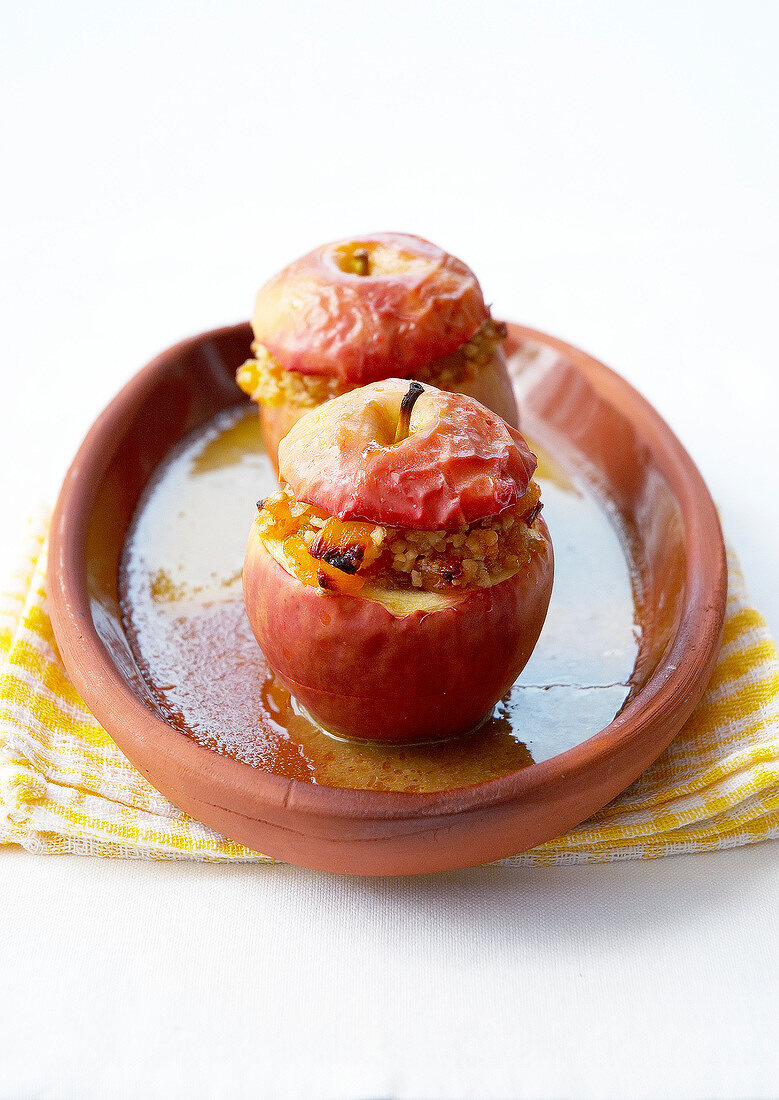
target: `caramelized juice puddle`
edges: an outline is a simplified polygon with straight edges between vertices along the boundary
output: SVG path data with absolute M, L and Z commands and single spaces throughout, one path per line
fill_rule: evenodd
M 288 777 L 329 786 L 414 792 L 450 789 L 492 779 L 553 756 L 585 740 L 609 723 L 626 700 L 638 650 L 632 580 L 618 528 L 584 478 L 550 459 L 539 447 L 539 476 L 556 558 L 555 586 L 547 620 L 535 652 L 518 681 L 474 735 L 435 745 L 399 747 L 349 743 L 330 737 L 310 721 L 270 673 L 253 636 L 243 608 L 240 577 L 245 545 L 258 500 L 277 486 L 263 449 L 256 411 L 242 406 L 220 414 L 181 442 L 160 467 L 139 503 L 124 549 L 120 578 L 124 623 L 135 654 L 160 711 L 167 720 L 213 750 Z

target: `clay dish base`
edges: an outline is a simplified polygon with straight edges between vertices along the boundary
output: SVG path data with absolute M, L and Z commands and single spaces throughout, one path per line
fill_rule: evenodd
M 51 526 L 49 568 L 50 612 L 62 658 L 77 690 L 132 763 L 176 805 L 233 840 L 277 858 L 313 868 L 360 874 L 423 873 L 472 865 L 509 856 L 565 832 L 611 800 L 645 770 L 681 728 L 705 689 L 719 649 L 726 596 L 725 556 L 717 514 L 698 471 L 665 422 L 627 382 L 588 355 L 541 333 L 510 324 L 507 350 L 525 431 L 561 460 L 583 464 L 624 527 L 629 565 L 639 581 L 638 619 L 640 642 L 627 700 L 617 716 L 601 730 L 560 754 L 479 784 L 419 793 L 327 786 L 281 775 L 213 750 L 164 719 L 128 638 L 120 607 L 119 578 L 123 546 L 137 503 L 154 472 L 182 437 L 240 400 L 233 380 L 236 367 L 248 356 L 250 326 L 238 325 L 197 336 L 164 352 L 130 381 L 93 425 L 65 479 Z

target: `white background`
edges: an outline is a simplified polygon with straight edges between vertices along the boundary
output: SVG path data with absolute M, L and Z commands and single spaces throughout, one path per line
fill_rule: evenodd
M 186 335 L 247 317 L 259 283 L 292 258 L 327 239 L 382 228 L 421 233 L 461 256 L 475 269 L 497 315 L 530 324 L 582 346 L 624 374 L 651 399 L 685 442 L 709 483 L 757 604 L 779 633 L 777 565 L 777 350 L 779 223 L 779 3 L 321 3 L 5 3 L 1 6 L 0 355 L 0 567 L 5 570 L 30 503 L 54 498 L 65 467 L 93 418 L 130 375 L 159 350 Z M 596 869 L 482 870 L 409 882 L 346 880 L 285 868 L 210 868 L 0 855 L 4 903 L 0 926 L 0 1096 L 542 1097 L 776 1096 L 779 1090 L 777 967 L 778 847 L 770 844 L 750 850 Z

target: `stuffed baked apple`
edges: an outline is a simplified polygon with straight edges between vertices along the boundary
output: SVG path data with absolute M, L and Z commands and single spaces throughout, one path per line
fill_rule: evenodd
M 254 356 L 237 371 L 237 384 L 259 404 L 266 449 L 275 465 L 279 442 L 299 418 L 313 408 L 356 387 L 391 377 L 410 377 L 446 390 L 468 393 L 517 427 L 517 409 L 502 347 L 506 327 L 492 320 L 477 279 L 465 264 L 429 242 L 415 236 L 386 233 L 324 245 L 289 265 L 259 290 L 252 320 Z
M 279 447 L 281 490 L 261 502 L 250 533 L 243 576 L 246 608 L 255 636 L 276 676 L 323 727 L 343 737 L 390 741 L 419 741 L 452 736 L 476 727 L 520 674 L 538 639 L 552 591 L 553 552 L 533 474 L 537 462 L 520 433 L 469 397 L 393 378 L 351 392 L 319 407 L 297 422 Z

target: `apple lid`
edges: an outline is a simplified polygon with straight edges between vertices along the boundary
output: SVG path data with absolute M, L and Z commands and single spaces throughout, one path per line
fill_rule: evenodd
M 410 234 L 383 233 L 325 244 L 292 263 L 263 286 L 257 296 L 252 322 L 254 336 L 286 370 L 337 377 L 347 383 L 363 384 L 395 376 L 407 376 L 468 342 L 489 315 L 477 278 L 465 264 L 428 241 Z
M 422 530 L 453 530 L 504 511 L 524 495 L 537 463 L 522 435 L 471 397 L 393 378 L 352 391 L 314 409 L 297 422 L 278 447 L 280 476 L 297 498 L 343 520 L 362 519 L 377 524 Z M 409 413 L 408 435 L 396 442 L 403 404 Z

